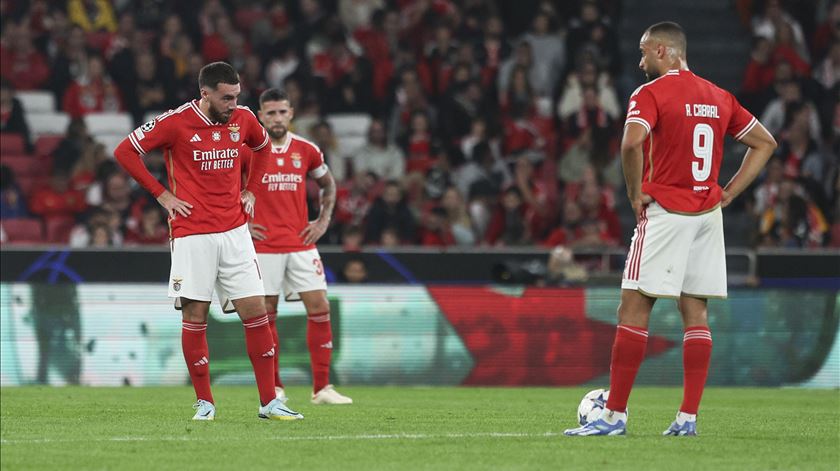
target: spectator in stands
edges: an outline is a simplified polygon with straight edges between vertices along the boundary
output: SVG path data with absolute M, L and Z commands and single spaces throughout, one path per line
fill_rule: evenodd
M 762 246 L 795 248 L 808 247 L 820 247 L 825 243 L 828 230 L 828 225 L 821 211 L 811 202 L 800 194 L 804 193 L 792 179 L 785 179 L 781 184 L 776 204 L 767 208 L 761 218 L 760 229 Z
M 388 227 L 395 227 L 401 244 L 411 244 L 416 242 L 416 235 L 415 231 L 416 223 L 403 192 L 403 189 L 399 182 L 392 180 L 386 183 L 381 196 L 374 201 L 365 219 L 366 233 L 365 239 L 367 244 L 374 244 L 381 241 L 383 231 Z
M 794 179 L 801 176 L 804 163 L 809 160 L 820 160 L 815 133 L 811 130 L 816 114 L 813 108 L 806 104 L 795 102 L 787 108 L 788 125 L 780 134 L 781 139 L 775 154 L 781 157 L 785 168 L 784 174 Z M 816 170 L 820 174 L 817 178 L 821 178 L 821 168 Z M 812 173 L 815 171 L 812 167 Z
M 828 53 L 820 64 L 816 68 L 814 72 L 814 78 L 827 90 L 833 89 L 840 81 L 840 39 L 837 39 L 829 46 Z
M 453 174 L 453 181 L 460 192 L 472 200 L 481 189 L 483 193 L 496 196 L 501 192 L 502 187 L 512 183 L 512 177 L 505 163 L 494 155 L 489 142 L 480 142 L 474 146 L 471 159 Z
M 535 61 L 532 45 L 523 39 L 516 47 L 512 56 L 501 65 L 498 76 L 498 90 L 503 93 L 511 94 L 512 83 L 515 79 L 514 71 L 520 71 L 524 76 L 524 84 L 516 85 L 517 89 L 527 88 L 530 96 L 552 96 L 553 88 L 551 63 L 540 63 Z
M 525 205 L 525 218 L 528 225 L 528 232 L 533 240 L 542 240 L 548 233 L 556 221 L 557 212 L 555 202 L 556 188 L 551 188 L 551 184 L 537 174 L 534 163 L 526 156 L 521 156 L 516 159 L 514 174 L 514 182 Z
M 778 96 L 769 103 L 761 117 L 761 121 L 767 129 L 775 136 L 779 136 L 787 124 L 793 120 L 793 112 L 799 112 L 804 113 L 808 120 L 809 131 L 812 138 L 818 139 L 820 134 L 820 125 L 819 116 L 815 108 L 810 102 L 804 101 L 801 84 L 795 80 L 776 82 L 775 88 Z
M 135 54 L 134 79 L 131 88 L 124 94 L 128 99 L 128 109 L 132 113 L 136 126 L 145 121 L 145 115 L 151 112 L 159 113 L 167 110 L 174 105 L 173 100 L 174 95 L 173 82 L 169 80 L 160 80 L 161 75 L 157 69 L 157 62 L 154 55 L 148 51 L 143 51 Z
M 375 194 L 378 181 L 376 175 L 372 173 L 356 172 L 353 177 L 340 186 L 337 191 L 337 196 L 336 209 L 334 218 L 339 228 L 354 225 L 362 225 L 365 217 L 369 210 Z
M 840 39 L 840 1 L 834 0 L 830 6 L 829 11 L 822 23 L 818 25 L 816 30 L 813 35 L 812 44 L 812 49 L 814 53 L 814 58 L 819 59 L 825 56 L 829 48 Z
M 355 258 L 346 262 L 339 277 L 340 282 L 351 284 L 359 284 L 364 283 L 367 279 L 367 269 L 365 264 L 361 259 Z
M 744 105 L 753 110 L 759 110 L 763 109 L 766 103 L 764 96 L 773 85 L 775 74 L 775 62 L 772 58 L 773 44 L 771 40 L 765 37 L 759 36 L 754 37 L 749 61 L 744 72 L 744 78 L 741 86 L 741 90 L 743 97 Z
M 108 0 L 68 0 L 67 8 L 70 21 L 79 26 L 88 33 L 101 31 L 113 33 L 117 28 L 117 24 L 112 5 Z
M 362 245 L 364 241 L 364 232 L 360 226 L 352 225 L 347 225 L 343 231 L 341 239 L 343 252 L 360 252 L 362 249 Z
M 11 169 L 5 165 L 0 165 L 0 219 L 5 219 L 24 218 L 29 216 L 25 199 L 23 194 L 15 180 L 15 176 Z
M 113 238 L 108 226 L 104 224 L 97 224 L 89 227 L 89 242 L 88 247 L 97 248 L 107 248 L 115 245 L 113 239 Z
M 778 31 L 782 25 L 786 25 L 790 27 L 791 39 L 791 43 L 795 49 L 796 53 L 806 61 L 808 61 L 809 57 L 801 25 L 790 15 L 784 11 L 780 0 L 766 0 L 763 10 L 752 19 L 752 24 L 753 34 L 767 38 L 768 40 L 775 41 L 777 37 Z
M 619 104 L 616 91 L 610 82 L 610 77 L 604 72 L 599 72 L 597 65 L 591 61 L 583 61 L 574 72 L 569 74 L 562 94 L 557 106 L 557 115 L 563 122 L 568 122 L 581 112 L 585 105 L 585 88 L 595 89 L 597 107 L 602 110 L 610 120 L 616 120 L 622 112 L 622 108 Z
M 579 16 L 572 18 L 566 42 L 567 64 L 577 64 L 582 53 L 597 61 L 600 68 L 607 71 L 613 76 L 618 76 L 620 69 L 618 41 L 609 18 L 603 15 L 598 4 L 595 0 L 585 0 L 581 3 Z
M 617 245 L 621 238 L 621 229 L 618 214 L 604 202 L 601 189 L 593 184 L 589 184 L 582 187 L 578 200 L 583 216 L 583 222 L 596 226 L 591 231 L 585 226 L 581 237 L 590 237 L 596 234 L 600 239 L 601 244 L 613 246 Z M 592 242 L 592 238 L 588 241 Z
M 775 205 L 781 184 L 784 179 L 784 164 L 782 158 L 775 156 L 768 161 L 765 168 L 763 181 L 758 185 L 754 191 L 754 200 L 755 198 L 754 210 L 757 215 L 763 214 L 768 208 Z
M 18 24 L 13 21 L 5 21 L 3 34 L 0 40 L 0 62 L 2 62 L 2 77 L 8 80 L 18 90 L 32 90 L 44 88 L 50 75 L 50 69 L 43 54 L 37 50 L 33 44 L 28 24 L 24 22 Z
M 30 211 L 34 214 L 47 219 L 65 217 L 74 217 L 88 208 L 83 192 L 71 189 L 69 185 L 69 170 L 57 167 L 53 171 L 50 181 L 50 185 L 35 191 L 30 200 Z
M 128 245 L 162 245 L 167 243 L 169 239 L 169 231 L 167 227 L 164 223 L 164 215 L 157 204 L 148 204 L 143 209 L 142 216 L 137 228 L 127 230 L 125 236 L 125 243 Z
M 552 11 L 541 8 L 533 18 L 532 29 L 521 37 L 521 41 L 527 42 L 531 47 L 534 63 L 545 69 L 547 83 L 545 89 L 541 86 L 532 83 L 539 94 L 543 94 L 550 97 L 554 97 L 556 92 L 555 88 L 564 73 L 566 65 L 566 46 L 561 34 L 557 34 L 556 18 Z
M 120 92 L 115 84 L 105 72 L 103 60 L 100 56 L 91 55 L 88 60 L 87 74 L 72 83 L 65 93 L 62 102 L 62 109 L 73 117 L 81 117 L 92 112 L 119 112 L 125 109 Z
M 583 213 L 578 203 L 571 199 L 564 200 L 562 216 L 560 225 L 555 228 L 544 241 L 542 245 L 551 247 L 559 245 L 569 245 L 575 242 L 581 235 L 581 225 L 583 218 Z
M 404 153 L 407 157 L 406 168 L 406 173 L 417 172 L 424 174 L 434 163 L 433 149 L 439 147 L 439 145 L 432 133 L 432 129 L 429 116 L 423 110 L 416 110 L 411 117 L 408 131 L 400 140 L 400 144 Z
M 785 22 L 781 22 L 776 29 L 773 57 L 776 62 L 784 60 L 790 63 L 799 76 L 809 76 L 811 69 L 807 51 L 803 44 L 795 44 L 794 34 L 790 23 Z
M 422 217 L 423 221 L 420 236 L 420 245 L 428 247 L 445 247 L 455 245 L 456 241 L 453 233 L 448 221 L 446 210 L 439 206 L 435 206 Z
M 478 44 L 476 56 L 477 62 L 482 66 L 482 76 L 496 76 L 502 63 L 511 53 L 512 49 L 505 37 L 504 23 L 500 17 L 496 15 L 491 15 L 485 21 L 483 31 L 483 36 Z
M 475 245 L 477 238 L 463 197 L 456 187 L 450 186 L 445 190 L 441 200 L 441 205 L 446 214 L 445 216 L 452 233 L 456 245 L 463 246 L 468 246 Z
M 100 207 L 91 207 L 83 219 L 83 222 L 74 226 L 70 233 L 69 240 L 69 246 L 76 248 L 89 247 L 92 243 L 92 238 L 93 228 L 100 226 L 108 228 L 109 234 L 108 239 L 111 245 L 120 246 L 124 237 L 119 229 L 112 229 L 112 221 L 120 219 L 112 217 L 112 213 Z
M 103 194 L 103 200 L 100 206 L 106 210 L 115 212 L 119 214 L 124 218 L 127 217 L 131 204 L 131 191 L 128 178 L 122 171 L 114 171 L 106 179 Z
M 51 77 L 51 87 L 56 99 L 56 103 L 61 103 L 66 91 L 74 81 L 81 79 L 86 75 L 88 64 L 88 53 L 86 47 L 85 33 L 80 27 L 75 25 L 70 28 L 66 40 L 56 44 L 58 52 L 53 61 Z
M 74 118 L 69 123 L 65 135 L 53 153 L 53 162 L 56 167 L 67 169 L 72 169 L 76 164 L 79 159 L 89 148 L 93 146 L 94 142 L 87 129 L 85 121 L 80 118 Z
M 525 220 L 527 208 L 517 187 L 511 186 L 504 191 L 498 204 L 495 209 L 485 235 L 485 242 L 490 245 L 499 246 L 514 246 L 529 245 L 531 241 L 531 236 Z
M 368 143 L 356 151 L 353 157 L 353 170 L 357 173 L 373 172 L 379 179 L 388 180 L 399 179 L 403 177 L 405 172 L 405 161 L 402 151 L 396 146 L 388 142 L 384 121 L 380 119 L 373 119 L 368 130 Z
M 425 60 L 428 66 L 431 84 L 431 88 L 430 92 L 433 97 L 438 97 L 444 94 L 448 87 L 449 80 L 451 79 L 452 72 L 458 60 L 458 42 L 454 40 L 451 27 L 445 23 L 440 23 L 435 28 L 433 41 L 426 45 L 424 49 Z
M 12 83 L 4 77 L 0 81 L 0 132 L 7 133 L 17 134 L 23 139 L 24 149 L 27 153 L 32 153 L 33 149 L 29 127 L 26 121 L 23 108 L 19 100 L 15 97 Z

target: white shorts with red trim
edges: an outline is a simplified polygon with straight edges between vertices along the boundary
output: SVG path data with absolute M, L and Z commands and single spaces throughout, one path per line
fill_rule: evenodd
M 229 301 L 254 296 L 264 296 L 264 291 L 259 264 L 247 225 L 243 225 L 222 233 L 199 234 L 176 238 L 171 241 L 171 268 L 168 293 L 169 297 L 176 298 L 176 307 L 180 306 L 180 298 L 210 302 L 216 289 L 220 303 L 227 306 L 226 311 L 233 310 Z
M 632 238 L 621 285 L 622 289 L 638 290 L 646 295 L 654 297 L 678 297 L 684 295 L 703 298 L 727 296 L 726 262 L 721 207 L 703 214 L 689 215 L 669 212 L 653 201 L 643 211 Z
M 323 265 L 317 248 L 303 251 L 288 253 L 261 253 L 257 254 L 263 274 L 263 281 L 266 295 L 270 296 L 283 294 L 287 301 L 295 301 L 300 300 L 299 293 L 327 289 Z

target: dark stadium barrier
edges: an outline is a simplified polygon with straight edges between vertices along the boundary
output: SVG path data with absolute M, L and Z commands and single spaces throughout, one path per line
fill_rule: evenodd
M 334 337 L 333 380 L 340 384 L 505 385 L 606 385 L 619 291 L 616 287 L 546 288 L 478 284 L 354 285 L 338 284 L 330 287 Z M 180 349 L 181 318 L 165 296 L 166 284 L 130 282 L 95 283 L 1 282 L 0 287 L 0 383 L 4 386 L 32 384 L 135 385 L 181 385 L 189 382 Z M 838 340 L 840 297 L 835 289 L 734 289 L 727 300 L 710 300 L 710 321 L 715 342 L 709 384 L 748 386 L 800 385 L 818 387 L 840 387 L 840 347 Z M 681 323 L 673 301 L 657 302 L 652 317 L 647 359 L 637 377 L 640 384 L 681 385 Z M 207 337 L 211 348 L 211 375 L 215 383 L 246 383 L 254 380 L 245 352 L 241 323 L 236 316 L 222 314 L 217 303 L 212 304 Z M 305 340 L 305 313 L 300 303 L 281 303 L 278 315 L 281 373 L 288 384 L 309 383 L 309 363 Z M 54 262 L 52 270 L 68 275 Z

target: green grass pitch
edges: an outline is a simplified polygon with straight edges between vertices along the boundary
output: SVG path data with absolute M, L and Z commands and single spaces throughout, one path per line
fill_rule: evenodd
M 577 405 L 585 388 L 481 388 L 343 387 L 339 390 L 355 398 L 352 406 L 314 406 L 308 403 L 308 388 L 290 387 L 290 406 L 302 412 L 307 419 L 295 422 L 262 421 L 256 418 L 257 404 L 255 387 L 215 386 L 218 415 L 215 422 L 191 422 L 193 395 L 190 387 L 134 388 L 25 387 L 0 389 L 0 465 L 4 470 L 33 469 L 171 469 L 179 471 L 205 469 L 323 469 L 327 470 L 416 469 L 660 469 L 737 470 L 840 469 L 840 390 L 707 388 L 699 423 L 699 438 L 659 436 L 672 419 L 681 398 L 680 388 L 637 388 L 631 397 L 628 436 L 575 438 L 561 436 L 564 429 L 573 426 Z

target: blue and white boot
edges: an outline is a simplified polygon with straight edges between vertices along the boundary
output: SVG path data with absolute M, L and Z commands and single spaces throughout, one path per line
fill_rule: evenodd
M 605 408 L 599 418 L 580 427 L 572 429 L 568 429 L 563 432 L 567 436 L 608 436 L 625 435 L 626 431 L 627 413 L 612 411 Z
M 215 417 L 215 405 L 205 400 L 200 399 L 194 404 L 193 408 L 197 411 L 191 420 L 213 421 Z
M 301 414 L 292 410 L 279 398 L 276 398 L 267 404 L 259 408 L 258 417 L 262 419 L 279 420 L 299 420 L 305 417 Z
M 678 412 L 675 420 L 666 431 L 662 432 L 664 436 L 697 436 L 697 429 L 696 414 L 687 414 L 682 412 Z

